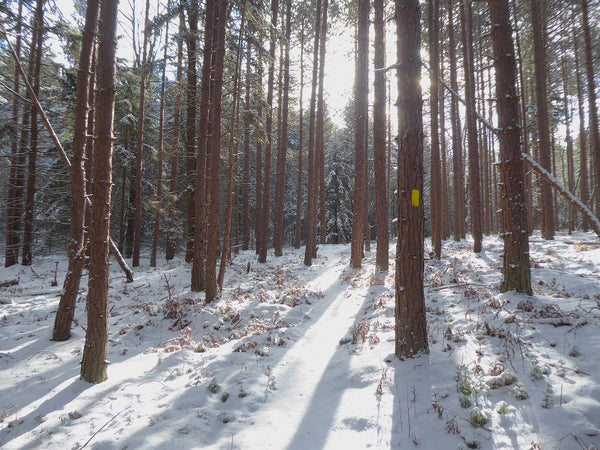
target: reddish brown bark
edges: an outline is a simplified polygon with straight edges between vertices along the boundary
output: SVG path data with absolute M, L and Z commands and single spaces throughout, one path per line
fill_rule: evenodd
M 367 207 L 365 203 L 365 192 L 368 188 L 365 172 L 366 141 L 368 121 L 368 55 L 369 33 L 369 16 L 370 4 L 368 0 L 358 0 L 357 50 L 355 84 L 355 168 L 353 212 L 352 240 L 351 245 L 351 259 L 350 263 L 352 268 L 360 268 L 363 254 L 363 248 L 365 237 L 364 233 L 367 225 L 365 214 Z
M 519 102 L 516 87 L 516 62 L 510 21 L 508 0 L 493 0 L 488 2 L 490 9 L 490 21 L 494 24 L 491 31 L 492 43 L 495 57 L 498 123 L 498 136 L 500 144 L 500 161 L 501 201 L 503 214 L 504 246 L 502 291 L 514 290 L 531 294 L 531 282 L 526 202 L 524 190 L 524 176 L 520 145 Z
M 387 271 L 389 264 L 389 231 L 388 227 L 389 217 L 389 209 L 387 191 L 387 177 L 386 172 L 387 168 L 386 153 L 386 116 L 385 112 L 386 100 L 385 71 L 381 70 L 376 70 L 374 78 L 373 134 L 375 193 L 375 200 L 377 235 L 376 266 L 378 270 Z M 374 68 L 379 69 L 385 67 L 385 37 L 384 0 L 374 0 L 374 28 L 375 32 L 374 53 Z
M 98 0 L 90 0 L 87 5 L 78 70 L 76 93 L 76 106 L 74 123 L 73 152 L 70 171 L 72 195 L 69 252 L 69 263 L 54 324 L 52 340 L 61 341 L 69 338 L 81 276 L 85 260 L 85 241 L 84 236 L 86 204 L 86 177 L 84 165 L 84 159 L 88 119 L 88 106 L 91 59 L 98 19 L 99 4 Z
M 428 352 L 428 344 L 424 289 L 424 211 L 422 199 L 423 185 L 423 140 L 422 101 L 420 81 L 421 73 L 421 62 L 420 49 L 421 45 L 420 10 L 418 0 L 396 0 L 397 60 L 403 62 L 398 68 L 398 230 L 395 279 L 395 354 L 399 359 L 411 358 L 422 352 Z
M 98 383 L 106 380 L 108 360 L 108 284 L 109 266 L 108 262 L 109 248 L 110 214 L 112 171 L 113 120 L 114 100 L 115 93 L 114 70 L 116 50 L 116 33 L 118 6 L 118 0 L 103 0 L 100 18 L 100 39 L 98 51 L 98 61 L 97 78 L 98 90 L 96 114 L 96 126 L 97 138 L 94 155 L 94 194 L 92 202 L 92 218 L 90 237 L 90 267 L 87 303 L 87 329 L 81 368 L 81 378 L 87 382 Z

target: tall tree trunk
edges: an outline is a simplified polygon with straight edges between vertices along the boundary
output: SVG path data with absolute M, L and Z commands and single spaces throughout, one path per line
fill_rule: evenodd
M 444 89 L 439 89 L 439 114 L 440 120 L 439 124 L 440 134 L 441 174 L 442 178 L 441 185 L 441 195 L 442 199 L 448 199 L 448 178 L 447 155 L 446 130 L 446 118 Z M 449 201 L 442 201 L 441 212 L 441 235 L 442 239 L 448 239 L 450 236 L 450 224 Z M 443 44 L 444 40 L 444 34 L 441 30 L 440 40 L 442 44 L 440 47 L 440 70 L 441 78 L 444 78 L 444 55 L 443 57 L 444 48 Z M 440 29 L 443 29 L 443 19 L 444 15 L 443 8 L 443 3 L 441 7 L 438 17 Z
M 17 192 L 18 180 L 22 177 L 23 167 L 21 163 L 22 159 L 21 155 L 24 154 L 19 147 L 19 131 L 20 73 L 16 61 L 14 62 L 13 83 L 13 92 L 12 121 L 13 133 L 11 145 L 10 166 L 7 190 L 6 213 L 5 252 L 5 267 L 9 267 L 18 263 L 18 255 L 19 251 L 18 238 L 18 231 L 17 224 L 20 224 L 20 218 L 15 210 L 17 200 Z M 20 58 L 21 46 L 22 14 L 23 0 L 19 0 L 17 19 L 15 30 L 16 38 L 15 51 L 17 59 Z
M 357 51 L 355 83 L 355 177 L 354 185 L 353 218 L 351 250 L 351 268 L 361 268 L 361 262 L 363 254 L 364 232 L 366 228 L 365 212 L 367 208 L 365 204 L 365 196 L 364 192 L 368 187 L 365 175 L 365 166 L 366 140 L 368 121 L 368 55 L 369 33 L 369 18 L 370 4 L 368 0 L 358 0 L 358 25 L 356 38 L 357 42 Z
M 304 20 L 302 20 L 300 42 L 300 75 L 299 110 L 298 165 L 297 190 L 296 195 L 295 237 L 294 245 L 296 249 L 299 249 L 301 244 L 302 218 L 303 181 L 303 169 L 304 125 L 303 104 L 304 82 L 304 49 L 305 35 Z
M 235 148 L 237 147 L 237 133 L 236 128 L 239 116 L 238 112 L 240 103 L 239 82 L 241 71 L 241 60 L 243 49 L 243 37 L 245 25 L 245 4 L 242 9 L 238 40 L 236 60 L 233 83 L 234 88 L 233 92 L 232 109 L 229 127 L 228 158 L 227 202 L 226 209 L 226 218 L 224 231 L 220 265 L 217 280 L 219 290 L 223 290 L 223 285 L 227 262 L 230 253 L 233 221 L 233 215 L 234 193 L 236 186 L 234 174 L 237 170 L 236 159 L 234 155 Z
M 215 13 L 214 22 L 215 34 L 213 43 L 214 57 L 212 61 L 211 88 L 210 100 L 211 106 L 211 118 L 209 126 L 209 139 L 207 145 L 207 173 L 211 175 L 207 183 L 207 195 L 209 202 L 207 210 L 207 232 L 205 298 L 207 302 L 214 300 L 218 295 L 217 275 L 216 270 L 218 255 L 220 199 L 219 180 L 220 151 L 221 141 L 222 90 L 223 84 L 223 75 L 225 51 L 225 37 L 227 20 L 228 0 L 215 0 Z
M 431 163 L 430 184 L 431 236 L 433 249 L 438 260 L 441 256 L 441 205 L 442 201 L 441 194 L 441 171 L 439 133 L 439 86 L 438 81 L 439 75 L 439 0 L 430 0 L 428 13 L 429 33 L 430 84 L 431 136 Z
M 489 0 L 491 28 L 491 35 L 495 60 L 496 74 L 497 105 L 500 151 L 501 198 L 504 224 L 504 245 L 502 291 L 514 290 L 528 294 L 532 294 L 531 285 L 526 202 L 524 187 L 524 176 L 520 145 L 519 106 L 516 85 L 516 62 L 510 20 L 508 0 Z
M 273 118 L 272 114 L 273 108 L 274 79 L 275 73 L 276 41 L 275 30 L 277 26 L 277 22 L 279 5 L 279 0 L 271 0 L 271 23 L 269 53 L 270 56 L 268 69 L 267 92 L 267 109 L 265 122 L 266 138 L 264 161 L 264 181 L 262 207 L 263 224 L 261 231 L 260 245 L 258 259 L 258 263 L 265 263 L 267 259 L 267 253 L 269 237 L 269 229 L 271 186 L 272 149 L 273 141 Z
M 569 192 L 574 192 L 575 185 L 574 168 L 573 143 L 571 133 L 571 118 L 569 102 L 569 96 L 567 66 L 566 58 L 563 55 L 562 62 L 562 70 L 563 98 L 565 119 L 566 137 L 566 148 L 567 170 L 567 184 Z M 575 228 L 576 218 L 576 214 L 575 207 L 571 204 L 569 204 L 568 215 L 568 232 L 570 235 Z
M 285 186 L 288 131 L 288 119 L 289 99 L 290 77 L 289 71 L 290 65 L 290 47 L 291 25 L 291 0 L 286 0 L 286 7 L 285 44 L 285 53 L 283 65 L 283 95 L 281 113 L 281 126 L 279 134 L 280 138 L 278 143 L 276 169 L 277 174 L 276 185 L 276 198 L 274 222 L 273 247 L 275 256 L 282 256 L 284 208 L 284 196 Z
M 587 141 L 587 136 L 585 126 L 585 113 L 583 89 L 583 82 L 581 78 L 580 64 L 579 60 L 578 37 L 575 27 L 573 27 L 573 42 L 574 46 L 573 51 L 575 58 L 576 85 L 578 101 L 579 133 L 579 145 L 580 163 L 579 167 L 580 177 L 579 183 L 580 191 L 580 197 L 583 204 L 590 207 L 589 188 Z M 586 218 L 582 217 L 582 230 L 586 232 L 589 228 L 589 224 Z
M 328 4 L 328 0 L 323 0 L 319 52 L 319 81 L 317 105 L 316 128 L 316 150 L 318 171 L 319 193 L 319 223 L 320 221 L 319 241 L 322 245 L 326 243 L 327 231 L 325 197 L 325 182 L 324 169 L 325 165 L 324 158 L 325 149 L 324 140 L 324 118 L 325 114 L 324 95 L 324 82 L 326 46 L 327 36 Z M 313 256 L 316 257 L 316 240 L 313 246 Z
M 187 104 L 186 143 L 185 165 L 186 181 L 186 247 L 185 262 L 192 262 L 194 255 L 194 238 L 195 234 L 194 227 L 196 212 L 195 202 L 196 192 L 200 187 L 196 185 L 197 178 L 196 175 L 196 121 L 197 89 L 197 45 L 199 5 L 197 0 L 190 0 L 188 8 L 188 21 L 187 48 L 188 52 L 187 57 L 188 62 L 187 67 Z
M 387 193 L 387 178 L 386 171 L 387 167 L 386 154 L 386 116 L 385 112 L 386 100 L 385 72 L 381 70 L 376 70 L 374 78 L 373 134 L 374 144 L 374 173 L 375 182 L 377 239 L 376 258 L 376 268 L 381 271 L 387 271 L 389 264 L 389 232 L 388 228 L 389 216 L 389 207 Z M 374 55 L 374 69 L 382 69 L 385 65 L 385 39 L 384 0 L 374 0 L 374 28 L 375 32 Z
M 461 125 L 458 104 L 458 100 L 454 94 L 451 98 L 452 149 L 453 157 L 453 188 L 454 212 L 453 235 L 454 240 L 458 242 L 465 234 L 465 206 L 463 158 Z M 449 0 L 448 5 L 448 19 L 449 51 L 451 88 L 454 92 L 458 92 L 456 49 L 454 26 L 453 1 Z
M 22 259 L 22 265 L 31 265 L 32 261 L 32 254 L 33 232 L 35 192 L 37 157 L 37 147 L 39 131 L 38 126 L 38 113 L 36 108 L 32 107 L 31 115 L 30 134 L 30 146 L 28 154 L 28 172 L 27 176 L 24 218 Z M 33 77 L 33 96 L 39 99 L 40 83 L 40 77 L 43 47 L 43 24 L 45 0 L 37 0 L 36 6 L 35 17 L 37 30 L 34 50 L 34 55 L 30 56 L 35 59 Z
M 114 74 L 116 47 L 116 32 L 118 8 L 118 0 L 103 0 L 100 17 L 100 39 L 98 53 L 98 89 L 96 115 L 96 126 L 97 138 L 94 155 L 94 182 L 92 206 L 92 218 L 90 237 L 90 251 L 91 255 L 87 302 L 87 329 L 81 368 L 81 378 L 87 382 L 98 383 L 106 380 L 108 360 L 108 331 L 109 323 L 108 298 L 110 209 L 112 172 L 113 118 L 115 90 L 115 78 Z
M 598 216 L 600 213 L 600 136 L 596 98 L 595 72 L 593 62 L 592 45 L 589 21 L 588 4 L 588 0 L 581 0 L 582 8 L 582 25 L 584 38 L 585 61 L 588 89 L 589 117 L 590 147 L 589 153 L 593 164 L 594 197 L 593 195 L 594 207 L 594 211 Z
M 250 176 L 250 123 L 251 97 L 250 95 L 252 86 L 251 79 L 251 69 L 252 47 L 250 36 L 247 36 L 246 44 L 247 48 L 245 76 L 245 101 L 243 118 L 244 122 L 244 158 L 242 178 L 242 250 L 248 250 L 250 243 L 250 211 L 249 198 Z
M 162 209 L 163 160 L 164 120 L 164 112 L 166 85 L 167 52 L 169 35 L 169 22 L 167 21 L 165 28 L 165 39 L 163 59 L 163 64 L 161 78 L 161 84 L 159 114 L 159 130 L 157 156 L 157 179 L 156 183 L 155 212 L 155 216 L 152 245 L 150 260 L 150 267 L 156 267 L 156 263 L 159 237 L 160 231 L 160 224 Z
M 317 92 L 318 76 L 319 54 L 318 50 L 320 39 L 322 12 L 322 0 L 317 0 L 315 18 L 315 33 L 313 51 L 313 60 L 310 103 L 309 120 L 308 153 L 308 161 L 307 163 L 308 169 L 307 202 L 306 225 L 307 231 L 305 251 L 304 264 L 308 266 L 312 265 L 312 259 L 314 254 L 313 247 L 313 242 L 316 242 L 316 228 L 312 225 L 316 223 L 316 211 L 317 207 L 316 198 L 318 192 L 316 168 L 315 141 L 316 104 Z
M 65 278 L 54 325 L 52 340 L 63 341 L 69 338 L 81 276 L 85 260 L 85 241 L 84 237 L 86 204 L 86 177 L 84 165 L 84 160 L 87 129 L 88 104 L 91 60 L 98 20 L 99 2 L 95 0 L 90 0 L 87 5 L 78 70 L 76 92 L 76 106 L 74 123 L 73 152 L 70 171 L 72 200 L 71 201 L 71 214 L 68 270 Z
M 549 130 L 547 93 L 546 58 L 545 37 L 546 33 L 545 29 L 546 13 L 542 6 L 540 0 L 531 0 L 531 18 L 533 34 L 535 74 L 536 88 L 535 87 L 538 132 L 539 162 L 546 170 L 551 171 L 551 146 Z M 549 240 L 554 239 L 554 212 L 551 185 L 543 178 L 541 184 L 541 192 L 542 222 L 541 233 L 543 238 Z
M 260 241 L 263 235 L 262 229 L 265 224 L 268 228 L 268 221 L 264 218 L 262 201 L 263 197 L 262 192 L 263 187 L 262 168 L 262 143 L 265 139 L 264 130 L 262 127 L 255 127 L 254 132 L 254 139 L 256 150 L 255 195 L 256 208 L 255 231 L 255 238 L 256 254 L 258 255 L 260 251 Z M 263 111 L 263 66 L 262 51 L 257 51 L 257 77 L 255 81 L 257 86 L 257 116 L 262 119 Z M 262 42 L 262 32 L 259 32 L 259 36 Z
M 174 259 L 175 249 L 175 227 L 174 223 L 177 212 L 178 195 L 177 194 L 177 182 L 178 162 L 180 139 L 182 87 L 183 71 L 182 66 L 183 54 L 184 17 L 182 8 L 179 15 L 179 35 L 177 41 L 177 56 L 175 105 L 173 124 L 173 132 L 171 144 L 169 195 L 167 207 L 167 235 L 165 259 L 168 261 Z
M 396 258 L 395 285 L 395 355 L 401 359 L 410 358 L 422 352 L 428 352 L 428 345 L 424 290 L 424 209 L 422 200 L 423 184 L 423 136 L 421 81 L 421 61 L 420 50 L 421 44 L 420 9 L 418 0 L 396 0 L 397 61 L 402 62 L 398 68 L 398 231 Z
M 469 193 L 471 212 L 471 232 L 474 242 L 473 251 L 478 254 L 482 249 L 482 219 L 481 188 L 479 164 L 479 155 L 477 131 L 475 88 L 474 78 L 473 57 L 472 18 L 471 2 L 466 2 L 461 5 L 461 27 L 463 47 L 463 57 L 465 76 L 465 98 L 467 107 L 466 116 L 467 123 L 468 153 Z
M 198 292 L 204 290 L 206 281 L 206 266 L 208 227 L 207 221 L 209 204 L 208 177 L 209 152 L 211 125 L 213 115 L 211 100 L 213 85 L 213 73 L 215 61 L 216 20 L 215 16 L 218 12 L 215 2 L 211 1 L 206 10 L 201 79 L 199 122 L 196 156 L 196 180 L 194 192 L 195 196 L 194 201 L 195 208 L 194 217 L 193 253 L 191 277 L 191 290 Z
M 147 54 L 148 40 L 149 10 L 150 2 L 146 0 L 144 26 L 141 68 L 139 108 L 137 130 L 136 153 L 136 173 L 135 182 L 136 186 L 135 199 L 135 219 L 133 244 L 132 267 L 139 266 L 141 240 L 142 200 L 142 182 L 144 131 L 145 109 L 145 94 L 148 71 L 147 67 L 148 61 Z

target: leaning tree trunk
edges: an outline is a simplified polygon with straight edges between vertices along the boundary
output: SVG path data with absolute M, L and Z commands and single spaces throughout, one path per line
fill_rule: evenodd
M 531 282 L 526 202 L 524 187 L 524 174 L 520 146 L 519 103 L 516 87 L 516 62 L 510 21 L 508 0 L 492 0 L 488 2 L 490 7 L 490 19 L 493 24 L 491 34 L 495 60 L 496 73 L 498 124 L 498 135 L 500 146 L 500 158 L 501 198 L 504 226 L 504 246 L 502 291 L 514 290 L 531 294 Z
M 422 352 L 428 352 L 428 344 L 424 289 L 424 210 L 422 198 L 423 186 L 423 136 L 421 81 L 421 59 L 420 52 L 421 44 L 420 9 L 418 0 L 396 0 L 397 51 L 398 71 L 398 231 L 396 258 L 395 285 L 395 353 L 398 358 L 403 359 L 413 357 Z
M 87 302 L 87 329 L 81 368 L 81 378 L 86 382 L 99 383 L 107 379 L 108 353 L 108 330 L 109 326 L 108 293 L 109 269 L 108 259 L 109 251 L 110 213 L 112 173 L 113 120 L 115 90 L 115 76 L 116 34 L 118 7 L 118 0 L 103 0 L 100 18 L 100 39 L 98 51 L 97 83 L 98 89 L 96 115 L 96 128 L 97 138 L 94 155 L 94 194 L 92 202 L 92 219 L 90 237 L 90 267 Z
M 98 20 L 99 0 L 90 0 L 87 5 L 78 70 L 76 93 L 76 106 L 74 122 L 73 154 L 70 172 L 72 193 L 69 253 L 69 263 L 54 324 L 52 340 L 61 341 L 68 339 L 70 335 L 71 326 L 83 268 L 85 261 L 85 240 L 84 236 L 86 204 L 86 175 L 84 167 L 84 157 L 87 129 L 87 123 L 90 73 L 92 52 Z

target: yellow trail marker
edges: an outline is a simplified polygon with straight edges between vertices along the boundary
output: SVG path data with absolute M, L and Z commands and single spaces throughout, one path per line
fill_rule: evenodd
M 420 191 L 418 190 L 412 190 L 412 206 L 417 207 L 419 206 L 420 202 Z

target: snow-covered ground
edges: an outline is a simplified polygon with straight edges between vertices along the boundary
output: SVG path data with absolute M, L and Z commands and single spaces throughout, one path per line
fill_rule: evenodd
M 261 266 L 252 251 L 236 255 L 229 267 L 221 300 L 205 305 L 200 294 L 190 292 L 189 266 L 181 262 L 161 263 L 159 268 L 139 267 L 134 283 L 128 284 L 115 263 L 111 266 L 109 380 L 93 386 L 78 379 L 86 325 L 84 289 L 78 301 L 72 338 L 64 342 L 49 341 L 66 263 L 64 255 L 37 260 L 32 269 L 20 266 L 0 270 L 0 282 L 19 278 L 19 285 L 0 288 L 0 448 L 74 449 L 84 447 L 99 449 L 183 448 L 248 449 L 485 448 L 581 449 L 600 447 L 600 244 L 594 234 L 559 235 L 555 242 L 545 242 L 536 234 L 531 245 L 534 296 L 499 293 L 502 241 L 487 237 L 481 255 L 472 254 L 469 241 L 444 243 L 442 260 L 425 261 L 430 354 L 402 362 L 394 358 L 394 264 L 387 275 L 374 270 L 374 252 L 367 253 L 362 270 L 349 269 L 349 245 L 322 245 L 313 267 L 303 266 L 303 251 L 291 250 Z M 58 261 L 58 287 L 51 286 Z

